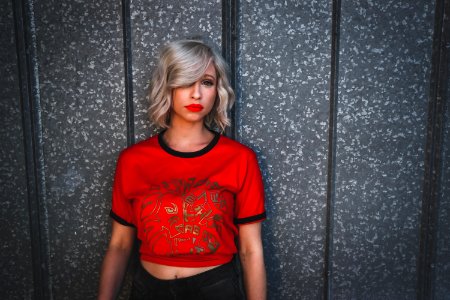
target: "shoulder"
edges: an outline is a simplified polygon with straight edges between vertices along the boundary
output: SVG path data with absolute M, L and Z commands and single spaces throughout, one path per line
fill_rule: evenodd
M 158 150 L 158 135 L 155 135 L 151 137 L 136 143 L 122 150 L 119 155 L 119 161 L 125 162 L 130 161 L 132 161 L 138 159 L 142 156 L 146 156 L 150 153 Z
M 232 139 L 222 135 L 220 141 L 220 145 L 224 152 L 225 151 L 246 158 L 256 158 L 256 154 L 255 153 L 250 147 Z

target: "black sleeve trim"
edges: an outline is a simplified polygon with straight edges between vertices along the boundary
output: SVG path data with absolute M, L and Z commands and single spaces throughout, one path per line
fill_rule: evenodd
M 126 221 L 122 218 L 116 214 L 111 210 L 110 213 L 110 217 L 119 223 L 126 226 L 135 227 L 135 225 Z
M 266 212 L 261 213 L 263 214 L 259 214 L 254 216 L 243 218 L 236 218 L 235 217 L 234 222 L 236 225 L 243 224 L 251 223 L 256 221 L 260 221 L 266 219 Z

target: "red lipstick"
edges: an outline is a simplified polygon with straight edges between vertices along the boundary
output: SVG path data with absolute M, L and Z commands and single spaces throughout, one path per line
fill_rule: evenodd
M 186 106 L 185 106 L 188 110 L 194 112 L 198 112 L 202 110 L 203 110 L 203 106 L 199 104 L 191 104 Z

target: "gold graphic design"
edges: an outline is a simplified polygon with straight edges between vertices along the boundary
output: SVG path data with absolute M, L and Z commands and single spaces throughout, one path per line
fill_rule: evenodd
M 221 246 L 219 237 L 222 231 L 223 223 L 223 216 L 230 207 L 231 195 L 227 198 L 224 193 L 225 189 L 216 182 L 211 182 L 207 179 L 196 180 L 196 178 L 190 178 L 186 180 L 178 179 L 163 182 L 158 186 L 153 186 L 141 203 L 141 220 L 144 236 L 143 243 L 148 243 L 154 253 L 161 255 L 187 254 L 192 253 L 201 254 L 214 253 Z
M 172 203 L 170 204 L 173 206 L 169 207 L 165 207 L 165 209 L 168 215 L 169 214 L 177 214 L 178 212 L 178 208 L 176 204 Z

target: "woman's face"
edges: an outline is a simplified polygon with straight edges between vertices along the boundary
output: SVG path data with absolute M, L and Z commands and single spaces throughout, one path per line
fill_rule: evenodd
M 171 121 L 172 123 L 181 121 L 190 123 L 203 122 L 204 118 L 208 115 L 213 108 L 217 93 L 217 77 L 214 65 L 211 62 L 199 80 L 188 86 L 173 88 L 172 95 L 173 104 L 171 114 Z

